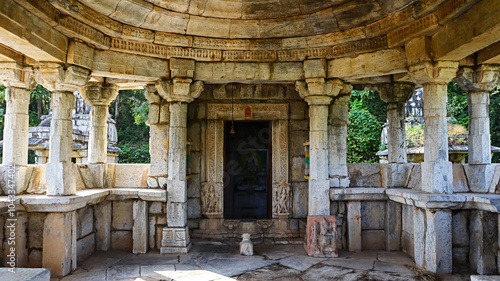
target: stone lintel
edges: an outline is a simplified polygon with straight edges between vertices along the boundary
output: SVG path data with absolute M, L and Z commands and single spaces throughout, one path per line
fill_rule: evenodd
M 456 73 L 458 69 L 459 63 L 458 61 L 428 61 L 408 67 L 413 81 L 417 84 L 421 85 L 429 83 L 443 84 L 447 83 L 456 77 Z
M 119 89 L 116 85 L 98 82 L 91 82 L 86 86 L 85 90 L 81 91 L 80 93 L 87 103 L 92 106 L 107 106 L 115 99 L 118 94 Z
M 79 66 L 73 65 L 66 65 L 55 63 L 42 63 L 39 69 L 36 69 L 36 81 L 41 84 L 51 92 L 58 91 L 74 92 L 82 88 L 86 85 L 90 78 L 90 71 L 87 69 Z
M 500 83 L 500 66 L 484 64 L 476 67 L 461 67 L 457 74 L 457 76 L 455 80 L 462 89 L 467 92 L 473 92 L 482 91 L 489 92 Z
M 305 60 L 303 64 L 304 64 L 304 71 L 305 77 L 306 79 L 315 78 L 326 78 L 327 76 L 327 64 L 325 59 L 313 59 L 309 60 Z

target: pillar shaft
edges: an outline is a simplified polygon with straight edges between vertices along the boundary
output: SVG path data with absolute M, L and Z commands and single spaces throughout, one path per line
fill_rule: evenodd
M 328 97 L 325 97 L 325 103 L 313 103 L 309 105 L 310 121 L 310 167 L 308 213 L 309 216 L 318 215 L 329 215 L 330 213 L 329 184 L 328 163 L 328 149 L 327 151 L 328 134 L 327 130 L 328 126 L 328 104 L 332 99 Z
M 150 103 L 149 110 L 148 123 L 150 127 L 150 138 L 149 142 L 150 146 L 150 168 L 148 178 L 148 186 L 152 188 L 166 188 L 167 177 L 168 173 L 168 158 L 169 126 L 170 116 L 169 103 L 160 97 L 154 85 L 149 85 L 145 88 L 149 91 L 146 96 Z
M 347 102 L 351 95 L 347 95 L 335 98 L 329 109 L 328 132 L 328 166 L 330 187 L 349 187 L 349 180 L 347 166 L 347 126 L 349 122 L 349 115 Z
M 490 130 L 489 107 L 489 91 L 469 91 L 467 96 L 469 115 L 469 124 L 468 147 L 468 163 L 473 164 L 491 164 L 491 149 Z
M 29 119 L 28 110 L 30 98 L 30 91 L 26 89 L 11 87 L 7 87 L 5 92 L 6 104 L 6 113 L 4 119 L 3 164 L 6 165 L 27 165 L 28 157 L 29 123 Z
M 76 193 L 76 185 L 74 177 L 74 167 L 71 161 L 72 145 L 73 141 L 72 136 L 73 131 L 72 112 L 75 98 L 72 92 L 66 91 L 56 91 L 52 93 L 51 107 L 52 105 L 52 115 L 49 146 L 49 161 L 46 167 L 47 195 L 71 195 Z
M 406 145 L 405 124 L 405 102 L 392 102 L 387 104 L 387 118 L 389 122 L 388 143 L 388 159 L 389 163 L 407 163 L 407 149 Z
M 425 125 L 424 134 L 424 162 L 421 164 L 422 168 L 422 190 L 427 192 L 436 193 L 452 193 L 452 182 L 453 178 L 452 169 L 452 164 L 448 160 L 448 142 L 447 113 L 446 107 L 447 99 L 447 85 L 444 83 L 425 83 L 423 92 Z
M 95 164 L 100 163 L 102 164 L 107 162 L 107 129 L 108 107 L 104 105 L 97 105 L 92 107 L 90 115 L 90 120 L 91 126 L 89 135 L 88 162 L 90 164 Z

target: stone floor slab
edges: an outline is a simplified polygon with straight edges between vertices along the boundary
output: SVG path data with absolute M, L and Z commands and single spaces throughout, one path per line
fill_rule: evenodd
M 245 273 L 234 279 L 245 281 L 250 281 L 271 280 L 303 280 L 298 276 L 300 273 L 300 271 L 283 266 L 279 264 L 275 264 L 268 266 L 255 270 Z
M 324 258 L 318 258 L 306 256 L 297 255 L 293 256 L 292 256 L 279 260 L 280 264 L 300 271 L 304 271 L 314 265 L 324 261 L 328 259 Z
M 165 272 L 174 272 L 176 267 L 172 264 L 168 264 L 166 265 L 144 265 L 140 266 L 140 276 L 151 276 L 160 275 L 164 273 Z
M 106 276 L 108 281 L 124 279 L 134 277 L 139 277 L 140 275 L 140 266 L 138 265 L 115 265 L 109 268 L 108 268 L 106 272 Z
M 326 281 L 335 280 L 339 280 L 343 276 L 349 273 L 353 273 L 354 271 L 353 269 L 349 269 L 345 268 L 335 267 L 319 264 L 309 269 L 305 274 L 301 275 L 301 278 L 305 281 L 313 281 L 322 280 Z

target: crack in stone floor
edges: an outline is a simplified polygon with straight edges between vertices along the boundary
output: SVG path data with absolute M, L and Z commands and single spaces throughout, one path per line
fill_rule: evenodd
M 340 280 L 344 281 L 353 280 L 377 281 L 388 280 L 400 281 L 407 280 L 425 280 L 416 275 L 417 266 L 406 254 L 401 252 L 367 251 L 356 253 L 340 251 L 338 258 L 316 258 L 307 256 L 302 245 L 275 245 L 263 244 L 255 245 L 254 256 L 245 256 L 239 255 L 238 245 L 216 245 L 200 242 L 193 245 L 190 253 L 183 255 L 162 255 L 155 251 L 151 251 L 143 255 L 135 255 L 131 253 L 120 251 L 96 252 L 79 264 L 79 268 L 70 275 L 63 278 L 52 278 L 51 281 L 95 280 L 112 281 L 117 280 L 154 281 L 223 281 L 227 280 L 250 281 L 268 280 L 279 281 L 319 281 Z M 470 280 L 468 275 L 440 275 L 441 280 L 448 281 L 461 281 Z

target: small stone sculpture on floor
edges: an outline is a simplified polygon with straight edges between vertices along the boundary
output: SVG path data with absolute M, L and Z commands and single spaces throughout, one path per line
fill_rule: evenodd
M 253 245 L 250 239 L 250 235 L 249 233 L 246 233 L 242 234 L 242 240 L 240 243 L 240 254 L 243 255 L 249 256 L 253 255 Z

